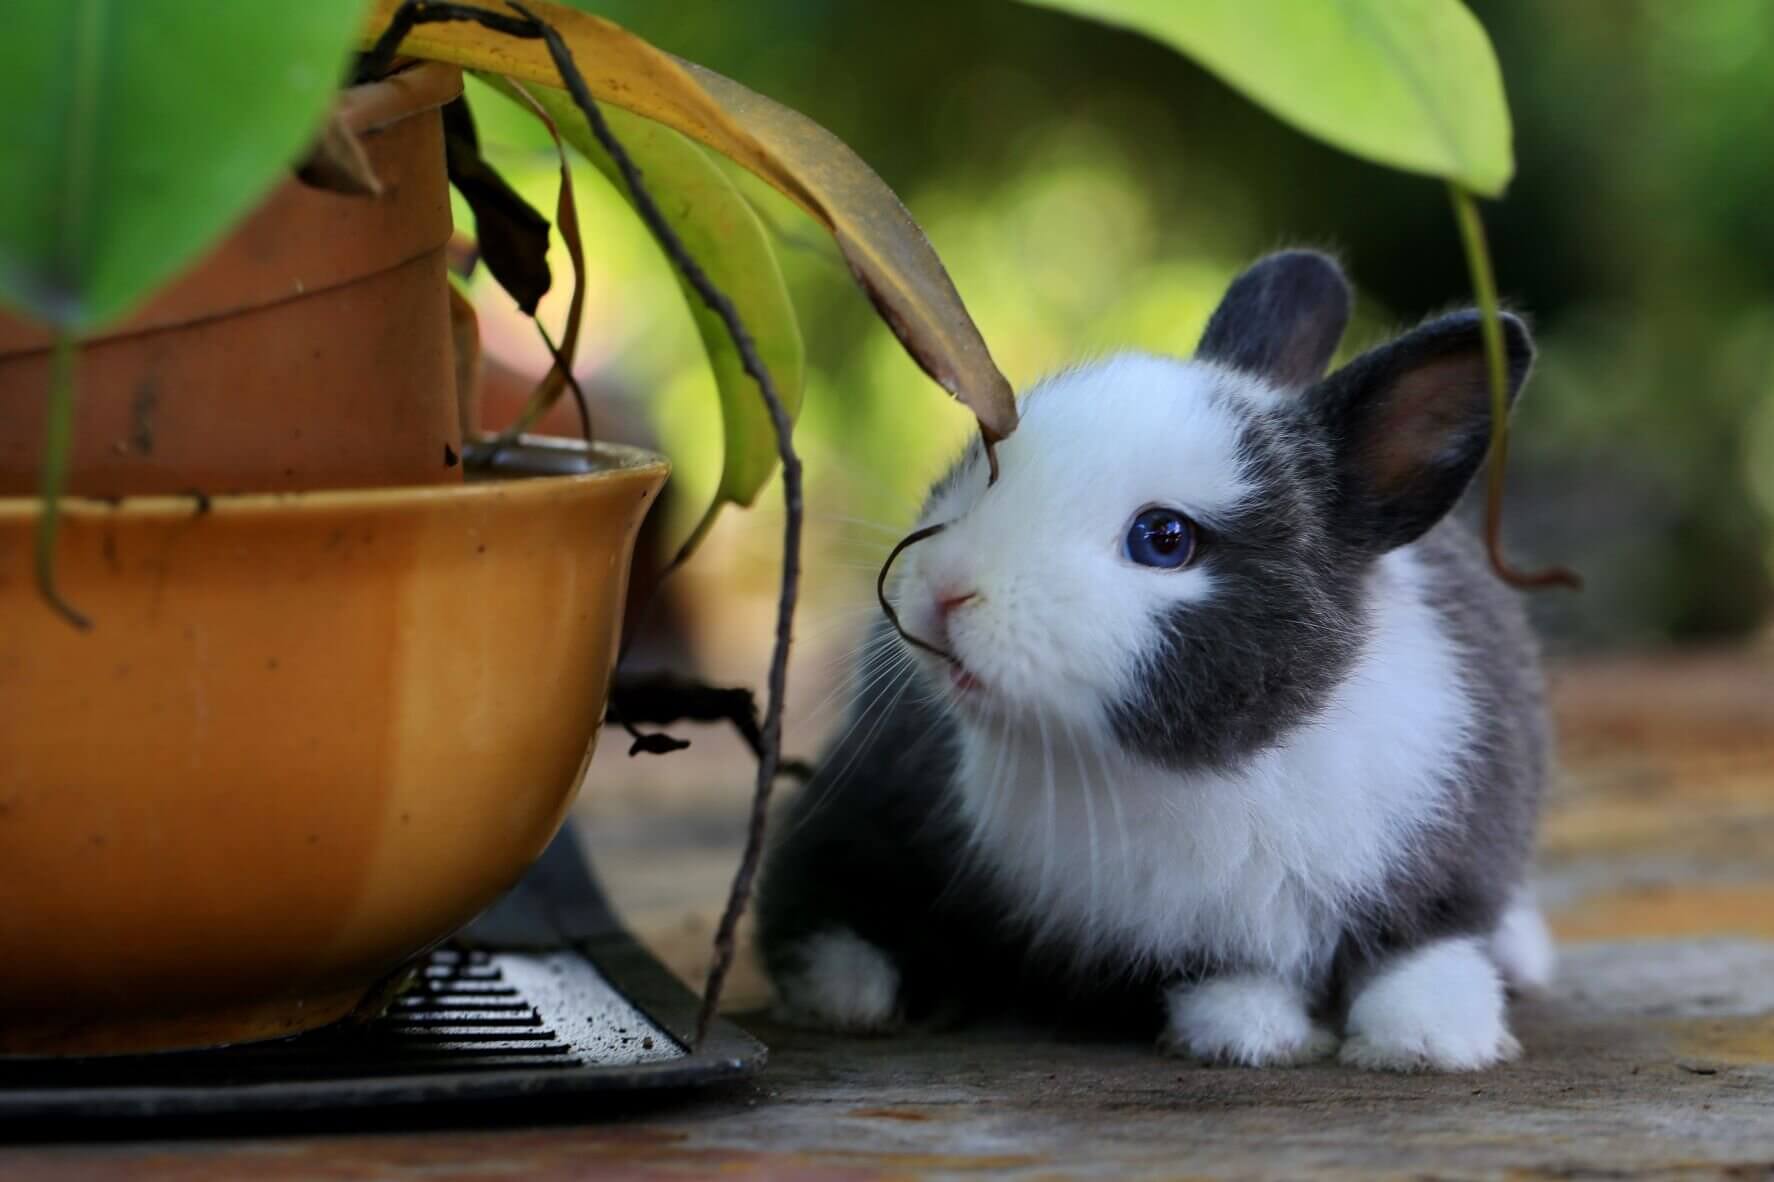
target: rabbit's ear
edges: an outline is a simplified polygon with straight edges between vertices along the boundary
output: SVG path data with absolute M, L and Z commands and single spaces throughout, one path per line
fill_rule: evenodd
M 1443 518 L 1462 495 L 1488 450 L 1492 430 L 1488 372 L 1478 312 L 1466 311 L 1436 319 L 1360 356 L 1320 384 L 1309 396 L 1335 451 L 1338 487 L 1333 523 L 1338 532 L 1363 550 L 1378 553 L 1412 542 Z M 1508 389 L 1511 405 L 1526 379 L 1535 354 L 1527 325 L 1514 315 L 1501 316 L 1508 364 Z
M 1255 263 L 1234 281 L 1211 318 L 1196 351 L 1196 357 L 1248 372 L 1281 387 L 1306 387 L 1321 378 L 1346 328 L 1351 305 L 1349 286 L 1336 262 L 1322 253 L 1294 250 L 1274 253 Z

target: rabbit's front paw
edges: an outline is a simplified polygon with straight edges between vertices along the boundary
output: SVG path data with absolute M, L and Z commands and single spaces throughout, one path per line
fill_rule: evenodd
M 1373 1070 L 1454 1072 L 1481 1070 L 1518 1056 L 1521 1047 L 1507 1028 L 1504 988 L 1492 961 L 1475 939 L 1449 939 L 1426 945 L 1391 961 L 1360 991 L 1350 1009 L 1340 1060 L 1347 1065 Z
M 1212 1063 L 1254 1067 L 1299 1065 L 1335 1054 L 1339 1042 L 1334 1034 L 1312 1021 L 1302 989 L 1287 982 L 1257 975 L 1221 976 L 1172 989 L 1166 996 L 1167 1024 L 1159 1046 L 1167 1052 Z
M 807 938 L 796 951 L 797 970 L 782 974 L 777 981 L 778 1002 L 774 1012 L 778 1020 L 790 1025 L 855 1033 L 880 1033 L 898 1025 L 899 971 L 883 950 L 846 929 L 834 929 Z

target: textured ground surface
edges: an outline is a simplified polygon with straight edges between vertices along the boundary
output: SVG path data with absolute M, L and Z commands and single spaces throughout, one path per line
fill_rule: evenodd
M 1566 772 L 1549 813 L 1543 845 L 1542 895 L 1565 946 L 1561 983 L 1550 996 L 1519 1005 L 1515 1025 L 1528 1051 L 1523 1061 L 1478 1077 L 1383 1077 L 1324 1066 L 1282 1072 L 1195 1068 L 1133 1046 L 1064 1042 L 1008 1029 L 957 1036 L 864 1041 L 811 1037 L 746 1019 L 772 1046 L 772 1065 L 760 1084 L 715 1095 L 671 1098 L 636 1108 L 524 1113 L 501 1128 L 470 1132 L 459 1114 L 429 1132 L 357 1137 L 336 1132 L 0 1150 L 0 1182 L 61 1178 L 555 1179 L 587 1176 L 877 1178 L 1007 1175 L 1020 1178 L 1294 1176 L 1309 1172 L 1369 1177 L 1774 1177 L 1774 657 L 1766 653 L 1581 667 L 1557 679 Z M 677 784 L 671 792 L 610 794 L 588 801 L 597 864 L 620 909 L 658 953 L 685 975 L 699 974 L 710 924 L 736 849 L 740 791 L 700 792 Z M 742 1013 L 763 1004 L 762 982 L 748 965 L 737 980 L 732 1007 Z

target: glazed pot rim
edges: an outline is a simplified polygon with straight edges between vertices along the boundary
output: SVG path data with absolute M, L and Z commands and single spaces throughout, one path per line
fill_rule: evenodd
M 662 480 L 670 474 L 670 461 L 659 453 L 626 444 L 547 438 L 541 442 L 552 449 L 573 451 L 593 459 L 598 467 L 585 473 L 530 475 L 490 474 L 476 481 L 443 485 L 409 485 L 366 488 L 210 494 L 148 495 L 115 497 L 67 496 L 60 500 L 60 512 L 64 517 L 145 520 L 161 520 L 199 515 L 234 516 L 262 514 L 335 513 L 340 510 L 382 510 L 514 498 L 550 500 L 562 489 L 624 482 Z M 0 525 L 38 517 L 43 501 L 38 497 L 0 497 Z

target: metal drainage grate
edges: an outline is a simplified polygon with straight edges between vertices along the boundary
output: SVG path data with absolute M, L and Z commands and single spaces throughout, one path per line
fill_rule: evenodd
M 413 983 L 374 1021 L 340 1024 L 292 1039 L 209 1051 L 90 1059 L 0 1058 L 0 1120 L 28 1117 L 118 1117 L 343 1108 L 471 1098 L 479 1100 L 557 1092 L 689 1086 L 748 1075 L 763 1065 L 763 1048 L 734 1027 L 720 1022 L 703 1050 L 686 1048 L 697 1005 L 693 996 L 616 925 L 566 832 L 519 888 L 466 933 L 476 946 L 434 950 Z M 487 943 L 522 946 L 522 952 L 485 949 Z
M 368 1023 L 338 1025 L 306 1036 L 212 1052 L 75 1060 L 0 1061 L 0 1089 L 22 1086 L 79 1088 L 143 1086 L 176 1078 L 181 1086 L 231 1087 L 263 1082 L 317 1079 L 352 1080 L 469 1072 L 543 1071 L 656 1062 L 685 1056 L 686 1049 L 608 986 L 582 958 L 574 954 L 521 955 L 447 949 L 435 951 L 417 981 L 380 1017 Z

